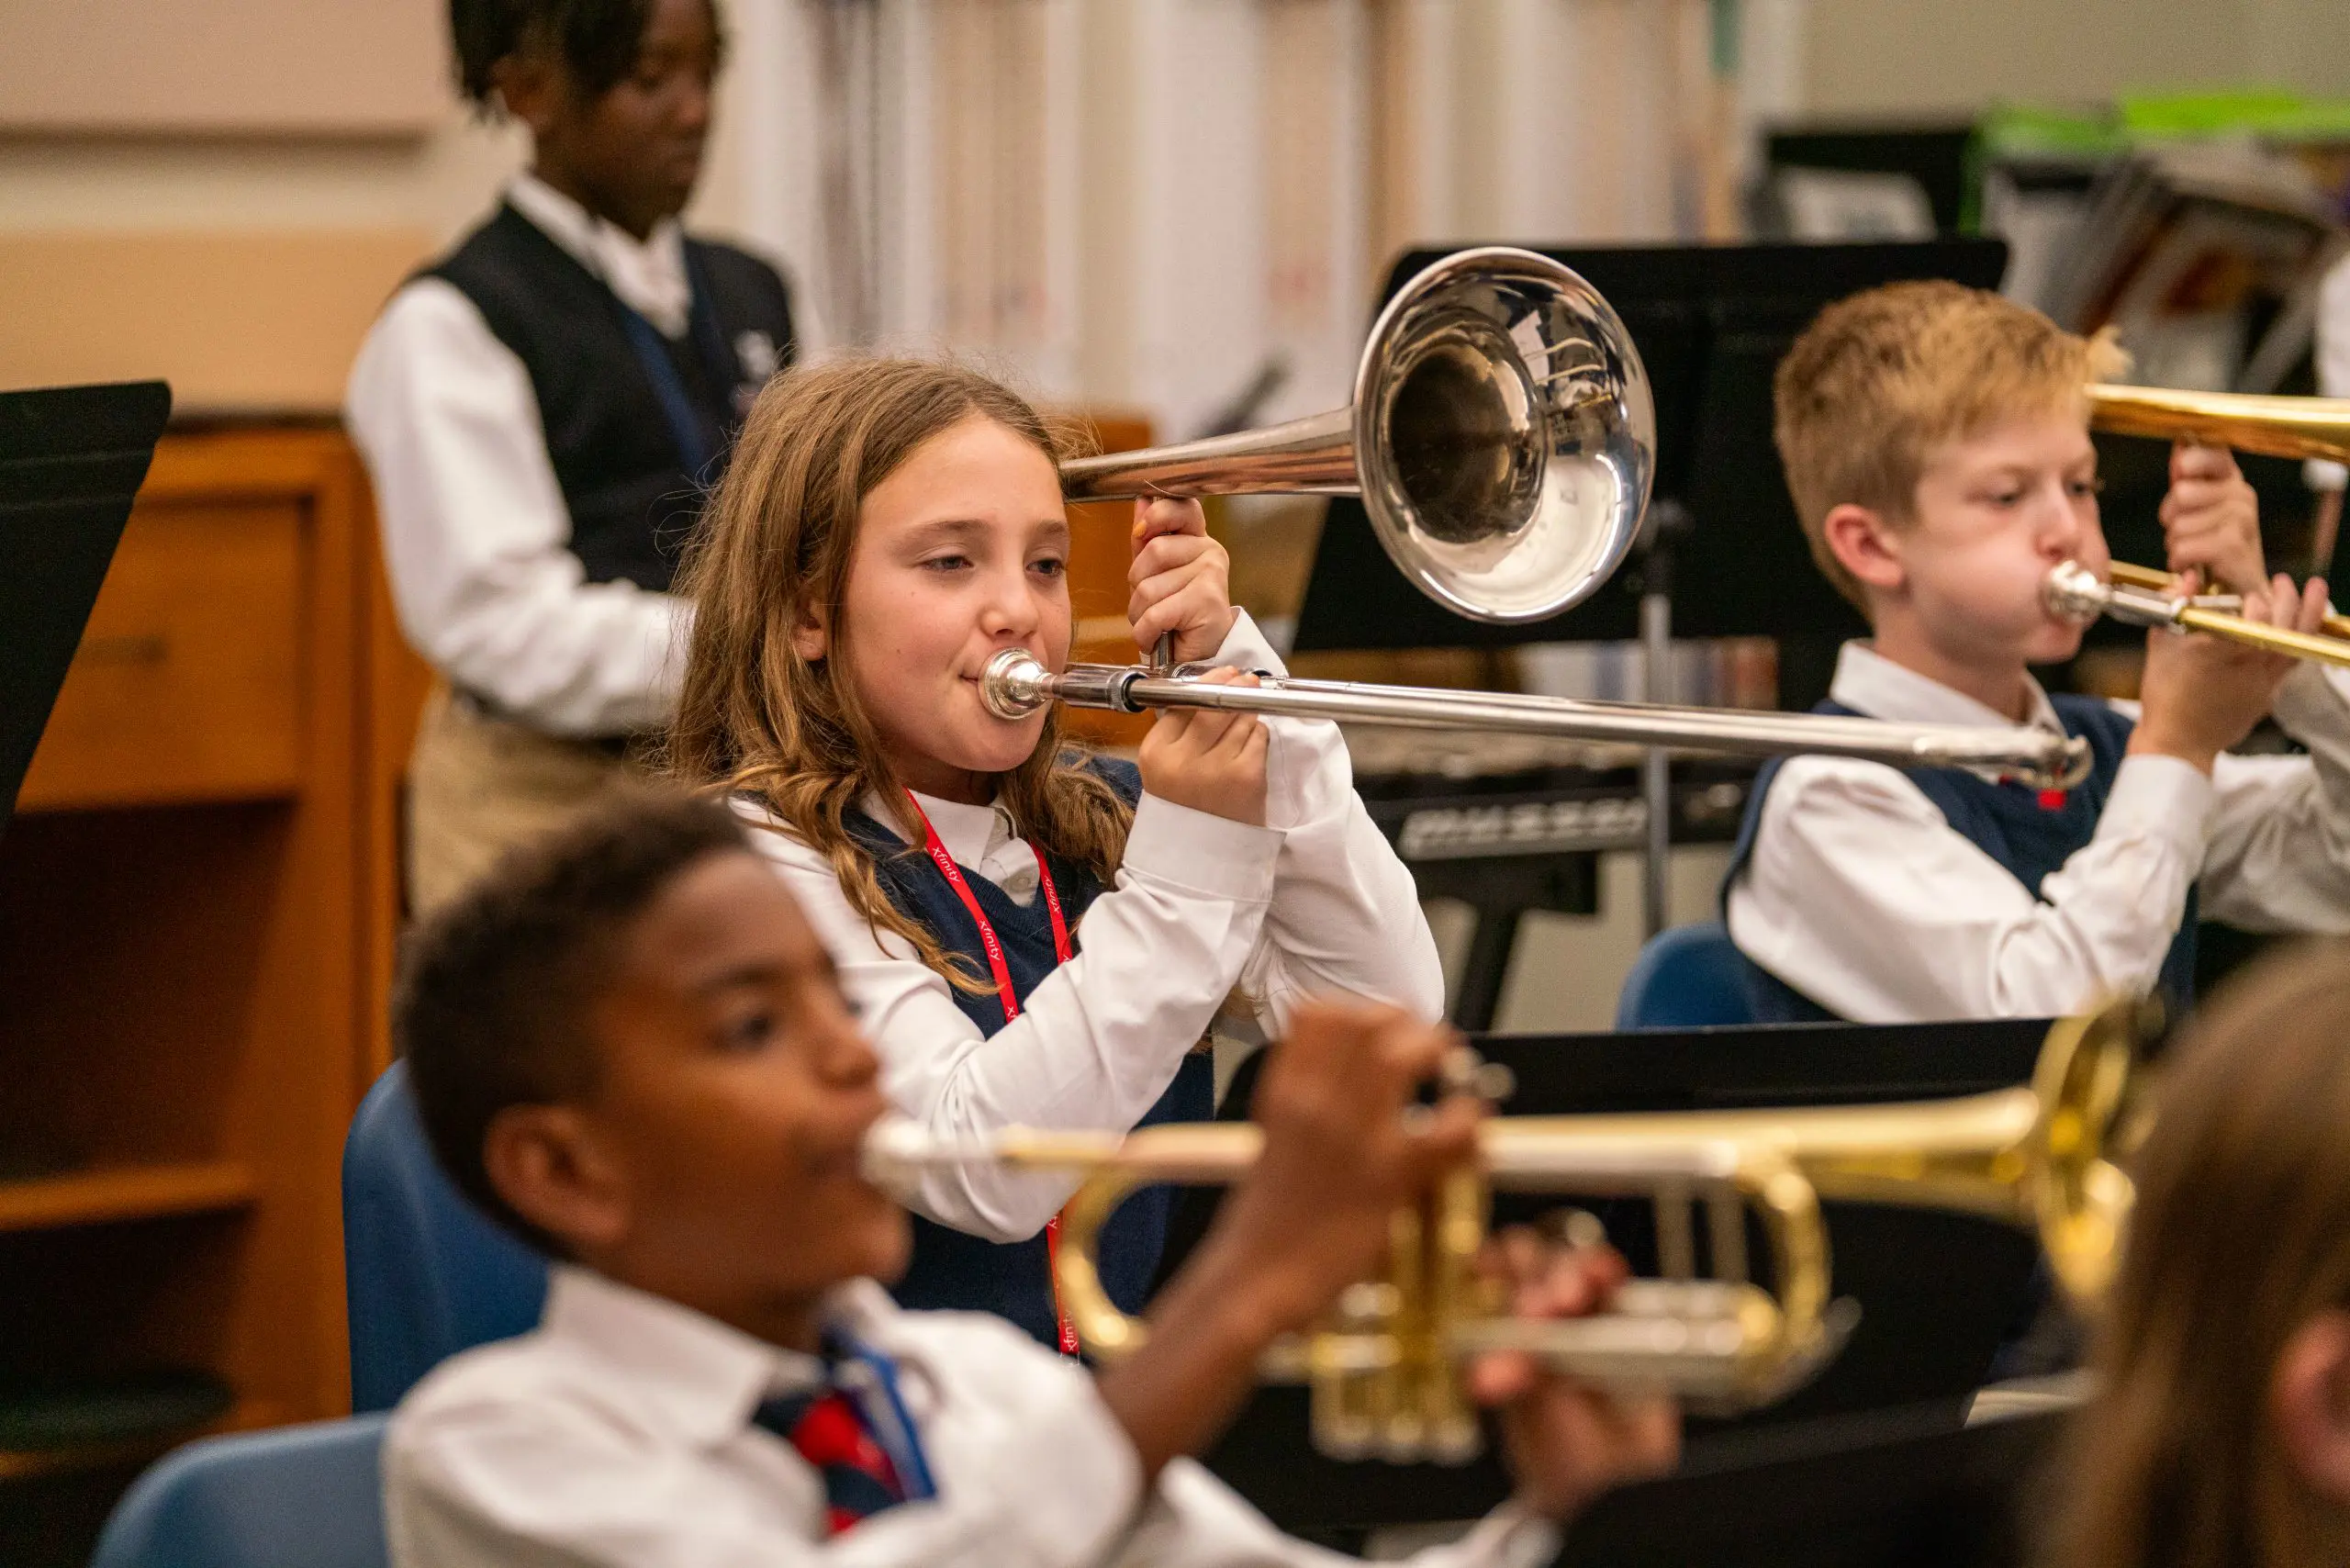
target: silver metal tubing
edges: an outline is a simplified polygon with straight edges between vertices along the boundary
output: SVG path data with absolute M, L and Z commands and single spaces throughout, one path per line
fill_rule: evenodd
M 2272 653 L 2350 668 L 2350 638 L 2308 633 L 2245 619 L 2232 610 L 2218 608 L 2201 598 L 2188 599 L 2128 582 L 2108 582 L 2077 563 L 2065 562 L 2051 568 L 2042 585 L 2043 601 L 2053 614 L 2087 622 L 2101 614 L 2124 623 L 2201 633 Z
M 2066 561 L 2050 569 L 2043 585 L 2043 598 L 2051 612 L 2083 622 L 2105 615 L 2126 623 L 2142 626 L 2178 626 L 2181 611 L 2193 607 L 2194 601 L 2119 583 L 2108 583 L 2079 564 Z
M 1058 676 L 1021 649 L 1006 649 L 990 662 L 980 682 L 983 701 L 999 718 L 1022 719 L 1050 701 L 1129 712 L 1176 708 L 1243 711 L 1273 716 L 1344 720 L 1408 728 L 1520 734 L 1756 756 L 1800 753 L 1839 756 L 1903 767 L 1965 767 L 1998 772 L 2037 788 L 2067 788 L 2087 776 L 2087 743 L 2031 729 L 1899 724 L 1838 716 L 1711 710 L 1297 679 L 1268 679 L 1257 687 L 1207 683 L 1182 673 L 1156 677 L 1136 667 L 1076 666 Z

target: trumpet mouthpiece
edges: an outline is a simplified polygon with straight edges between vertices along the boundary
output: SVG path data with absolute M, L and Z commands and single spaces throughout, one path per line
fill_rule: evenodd
M 878 1120 L 866 1132 L 859 1160 L 860 1174 L 869 1182 L 903 1201 L 928 1170 L 985 1158 L 985 1151 L 974 1151 L 939 1138 L 912 1119 L 891 1114 Z
M 2050 613 L 2070 620 L 2086 622 L 2095 620 L 2111 603 L 2111 589 L 2093 573 L 2076 562 L 2066 561 L 2051 568 L 2043 583 L 2042 599 Z

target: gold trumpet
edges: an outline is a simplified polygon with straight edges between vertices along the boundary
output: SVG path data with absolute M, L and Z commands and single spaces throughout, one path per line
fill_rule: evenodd
M 2100 384 L 2088 387 L 2091 425 L 2116 433 L 2224 446 L 2263 455 L 2350 462 L 2350 399 L 2231 394 Z M 2350 667 L 2350 618 L 2328 615 L 2322 635 L 2248 622 L 2241 616 L 2241 599 L 2231 594 L 2180 595 L 2170 573 L 2115 562 L 2107 580 L 2069 561 L 2052 569 L 2042 590 L 2053 612 L 2085 621 L 2101 614 L 2133 624 L 2196 631 L 2299 658 Z
M 2134 1189 L 2110 1157 L 2129 1102 L 2137 1048 L 2154 1024 L 2146 1005 L 2128 1002 L 2054 1025 L 2029 1086 L 1941 1102 L 1808 1109 L 1492 1118 L 1482 1126 L 1476 1165 L 1446 1180 L 1425 1204 L 1396 1213 L 1384 1274 L 1347 1290 L 1321 1324 L 1270 1349 L 1260 1372 L 1268 1380 L 1307 1384 L 1315 1443 L 1330 1457 L 1461 1462 L 1477 1451 L 1480 1429 L 1460 1378 L 1462 1359 L 1502 1349 L 1530 1353 L 1560 1372 L 1609 1387 L 1674 1394 L 1695 1408 L 1727 1413 L 1764 1405 L 1806 1383 L 1841 1347 L 1857 1310 L 1831 1297 L 1830 1249 L 1819 1205 L 1824 1198 L 1957 1211 L 2034 1228 L 2067 1295 L 2091 1303 L 2106 1289 Z M 1262 1131 L 1248 1123 L 1193 1124 L 1146 1128 L 1126 1137 L 1013 1129 L 976 1149 L 934 1144 L 906 1123 L 885 1123 L 867 1142 L 867 1171 L 882 1185 L 903 1192 L 923 1167 L 968 1161 L 1089 1173 L 1063 1211 L 1057 1264 L 1060 1301 L 1090 1354 L 1108 1361 L 1135 1351 L 1147 1330 L 1108 1300 L 1094 1251 L 1102 1223 L 1132 1190 L 1157 1182 L 1229 1183 L 1242 1179 L 1262 1151 Z M 1478 1266 L 1493 1190 L 1653 1198 L 1662 1277 L 1627 1282 L 1609 1313 L 1560 1321 L 1513 1317 Z M 1774 1290 L 1748 1277 L 1748 1214 L 1760 1220 Z M 1696 1271 L 1701 1208 L 1709 1271 Z

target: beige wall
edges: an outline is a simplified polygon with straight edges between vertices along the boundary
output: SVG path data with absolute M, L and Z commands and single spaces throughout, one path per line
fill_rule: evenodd
M 397 277 L 483 210 L 522 152 L 517 134 L 471 123 L 442 90 L 426 133 L 369 138 L 0 133 L 0 386 L 145 372 L 172 377 L 185 407 L 332 407 L 358 334 Z M 1791 71 L 1798 116 L 1876 116 L 1966 112 L 1995 100 L 2092 101 L 2130 87 L 2268 83 L 2350 96 L 2350 0 L 1745 0 L 1804 18 Z M 1088 119 L 1116 132 L 1086 149 L 1085 252 L 1114 251 L 1134 218 L 1111 178 L 1130 151 L 1118 114 L 1096 111 Z M 1477 118 L 1493 95 L 1467 78 L 1455 86 L 1467 110 L 1451 169 L 1455 220 L 1473 230 L 1490 202 L 1476 177 L 1507 128 Z M 749 206 L 740 147 L 722 108 L 711 166 L 692 216 L 699 226 L 728 232 Z M 1125 385 L 1133 367 L 1109 362 L 1125 335 L 1105 330 L 1134 301 L 1090 289 L 1081 377 L 1090 385 Z M 1530 14 L 1531 0 L 1449 0 L 1481 30 L 1506 29 Z M 1092 0 L 1088 39 L 1115 41 L 1126 10 L 1121 0 Z M 1103 73 L 1097 98 L 1114 105 L 1125 87 Z M 72 6 L 79 0 L 0 0 L 6 6 Z M 1462 49 L 1463 60 L 1495 58 L 1494 50 Z
M 2311 94 L 2350 96 L 2350 5 L 2342 0 L 1807 0 L 1802 93 L 1805 113 L 1823 116 L 1881 117 L 1972 111 L 2002 99 L 2044 105 L 2096 102 L 2130 90 L 2276 84 Z
M 526 139 L 514 129 L 480 126 L 446 101 L 426 136 L 369 139 L 0 135 L 0 386 L 152 376 L 172 380 L 182 410 L 333 409 L 364 327 L 401 277 L 483 213 L 526 153 Z M 726 231 L 740 196 L 740 158 L 722 136 L 692 216 L 701 227 Z

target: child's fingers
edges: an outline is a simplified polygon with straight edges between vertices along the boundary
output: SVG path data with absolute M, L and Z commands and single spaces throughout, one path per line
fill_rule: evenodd
M 1133 548 L 1138 552 L 1154 539 L 1169 534 L 1206 534 L 1204 513 L 1198 501 L 1192 498 L 1145 498 L 1136 501 L 1131 536 Z
M 1156 745 L 1179 753 L 1189 746 L 1192 728 L 1198 711 L 1179 708 L 1159 709 L 1149 737 Z
M 1134 578 L 1130 586 L 1130 608 L 1156 606 L 1175 596 L 1198 578 L 1207 567 L 1202 559 L 1195 558 Z
M 1407 1188 L 1422 1191 L 1442 1175 L 1475 1157 L 1479 1126 L 1488 1114 L 1484 1103 L 1472 1095 L 1450 1095 L 1439 1102 L 1431 1114 L 1413 1124 L 1406 1136 L 1410 1141 L 1407 1156 Z
M 1448 1051 L 1463 1042 L 1460 1033 L 1447 1025 L 1425 1023 L 1399 1011 L 1393 1011 L 1373 1042 L 1379 1061 L 1414 1088 L 1436 1073 Z
M 2297 622 L 2298 629 L 2310 633 L 2322 633 L 2329 603 L 2329 593 L 2322 579 L 2312 577 L 2303 587 L 2300 602 L 2300 612 Z
M 1261 716 L 1243 711 L 1228 711 L 1232 722 L 1217 743 L 1217 749 L 1237 758 L 1263 732 Z M 1226 671 L 1226 678 L 1216 684 L 1252 689 L 1261 686 L 1260 680 L 1252 673 Z
M 1130 584 L 1139 586 L 1148 578 L 1190 566 L 1214 551 L 1214 542 L 1201 535 L 1177 533 L 1156 536 L 1136 551 L 1131 562 L 1128 574 Z
M 2188 479 L 2214 480 L 2223 478 L 2234 473 L 2236 466 L 2232 454 L 2224 447 L 2181 442 L 2174 444 L 2169 468 L 2173 483 Z
M 2192 522 L 2207 525 L 2215 522 L 2238 521 L 2239 511 L 2232 486 L 2195 483 L 2176 486 L 2158 510 L 2158 517 L 2167 530 Z
M 1533 1357 L 1521 1351 L 1501 1351 L 1479 1355 L 1472 1359 L 1465 1371 L 1465 1386 L 1472 1402 L 1488 1406 L 1505 1405 L 1520 1397 L 1534 1385 L 1541 1371 Z

